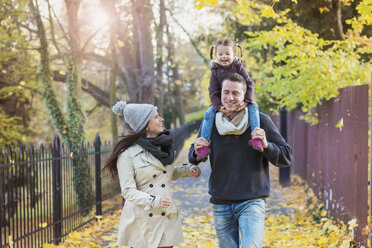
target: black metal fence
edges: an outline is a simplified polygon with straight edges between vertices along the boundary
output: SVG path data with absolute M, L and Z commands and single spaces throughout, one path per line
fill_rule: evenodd
M 45 243 L 58 243 L 67 234 L 96 219 L 97 216 L 120 206 L 103 207 L 102 202 L 112 198 L 120 193 L 120 187 L 118 183 L 112 180 L 110 174 L 106 172 L 101 174 L 102 167 L 112 147 L 112 142 L 101 142 L 99 135 L 97 134 L 95 141 L 91 143 L 83 143 L 72 147 L 61 142 L 57 134 L 54 138 L 54 143 L 47 146 L 42 145 L 38 147 L 32 146 L 9 146 L 5 151 L 4 147 L 0 156 L 0 247 L 40 247 Z M 173 130 L 175 141 L 175 148 L 178 155 L 186 138 L 200 125 L 200 121 L 194 121 L 183 125 Z M 89 173 L 82 182 L 76 179 L 76 158 L 83 158 Z M 85 192 L 79 196 L 77 188 L 83 184 Z M 87 199 L 82 205 L 82 198 Z M 94 196 L 89 199 L 87 195 Z

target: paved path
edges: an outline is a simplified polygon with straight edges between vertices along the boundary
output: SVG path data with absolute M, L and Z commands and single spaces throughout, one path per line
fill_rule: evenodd
M 208 193 L 208 181 L 210 173 L 210 168 L 209 161 L 205 162 L 198 164 L 202 171 L 201 176 L 197 179 L 189 177 L 176 180 L 173 184 L 173 196 L 180 209 L 183 216 L 192 216 L 192 214 L 205 214 L 210 213 L 211 207 L 209 201 L 210 197 Z M 293 211 L 293 209 L 286 207 L 287 203 L 285 198 L 283 198 L 283 189 L 278 184 L 277 175 L 278 177 L 278 168 L 270 165 L 271 181 L 271 192 L 270 196 L 267 200 L 266 209 L 267 214 L 283 214 L 287 215 Z M 176 161 L 176 164 L 183 163 L 187 163 L 188 148 L 184 147 Z
M 173 197 L 179 208 L 183 217 L 183 223 L 185 227 L 189 226 L 195 228 L 192 223 L 190 224 L 190 218 L 195 220 L 197 223 L 199 217 L 204 215 L 205 216 L 211 213 L 211 205 L 209 202 L 210 197 L 208 193 L 208 181 L 210 173 L 210 168 L 209 161 L 198 164 L 202 171 L 201 177 L 195 179 L 190 177 L 182 178 L 172 182 L 173 192 Z M 272 176 L 271 185 L 271 196 L 267 199 L 266 210 L 266 216 L 273 214 L 288 214 L 294 211 L 293 209 L 286 207 L 287 203 L 283 190 L 278 184 L 278 169 L 271 165 L 270 168 L 270 172 Z M 184 147 L 174 164 L 179 164 L 188 163 L 187 154 L 188 156 L 188 147 Z M 104 247 L 119 247 L 117 246 L 110 246 L 115 238 L 116 241 L 117 231 L 116 225 L 115 228 L 111 229 L 107 235 L 111 235 L 111 240 L 102 241 Z M 202 226 L 202 228 L 209 228 L 209 236 L 213 235 L 215 243 L 209 247 L 216 247 L 217 245 L 213 228 L 212 219 L 208 219 L 208 225 Z M 192 247 L 207 247 L 199 237 L 198 242 L 204 245 L 200 246 L 197 245 Z M 185 243 L 182 247 L 191 247 L 191 246 Z

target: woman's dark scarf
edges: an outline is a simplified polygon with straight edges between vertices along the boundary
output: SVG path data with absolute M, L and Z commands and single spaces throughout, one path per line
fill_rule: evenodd
M 168 130 L 164 130 L 161 134 L 156 137 L 152 138 L 140 138 L 135 142 L 143 148 L 148 151 L 159 160 L 160 160 L 163 165 L 168 165 L 173 163 L 174 159 L 173 134 Z

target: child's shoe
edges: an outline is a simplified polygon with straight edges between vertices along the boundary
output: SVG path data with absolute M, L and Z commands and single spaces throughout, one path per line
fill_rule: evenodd
M 204 159 L 208 156 L 211 151 L 211 150 L 208 146 L 204 146 L 200 148 L 197 151 L 197 158 L 196 156 L 197 161 L 203 160 Z
M 249 144 L 256 150 L 262 152 L 264 151 L 263 146 L 261 139 L 257 139 L 259 138 L 255 139 L 251 139 L 249 140 Z

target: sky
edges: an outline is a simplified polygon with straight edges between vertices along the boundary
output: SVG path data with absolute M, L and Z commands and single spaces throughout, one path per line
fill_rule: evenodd
M 175 17 L 178 21 L 191 35 L 195 35 L 195 32 L 199 32 L 199 25 L 205 29 L 213 28 L 219 30 L 223 28 L 221 24 L 223 20 L 222 17 L 208 12 L 208 8 L 203 8 L 202 10 L 198 10 L 193 7 L 196 1 L 192 0 L 184 0 L 178 2 L 181 2 L 181 6 L 176 7 L 174 13 Z M 173 24 L 175 32 L 183 39 L 188 39 L 187 35 L 175 24 Z
M 193 8 L 196 0 L 177 0 L 179 1 L 174 1 L 175 5 L 174 12 L 174 16 L 183 27 L 193 36 L 199 31 L 199 26 L 203 27 L 204 29 L 208 29 L 212 27 L 218 30 L 222 21 L 222 17 L 215 15 L 211 13 L 208 13 L 207 8 L 200 10 Z M 107 16 L 103 9 L 100 6 L 100 0 L 82 0 L 81 6 L 84 6 L 84 8 L 89 8 L 89 12 L 92 18 L 91 18 L 90 22 L 93 26 L 98 27 L 104 24 L 107 18 Z M 183 32 L 181 28 L 176 25 L 171 19 L 169 22 L 172 26 L 175 33 L 183 40 L 188 40 L 187 35 Z M 50 0 L 53 7 L 57 14 L 61 12 L 61 10 L 65 8 L 65 4 L 63 0 Z M 157 18 L 158 5 L 154 4 L 153 9 L 155 18 Z M 159 2 L 156 0 L 149 0 L 152 2 Z M 127 0 L 121 0 L 124 1 L 129 1 Z

